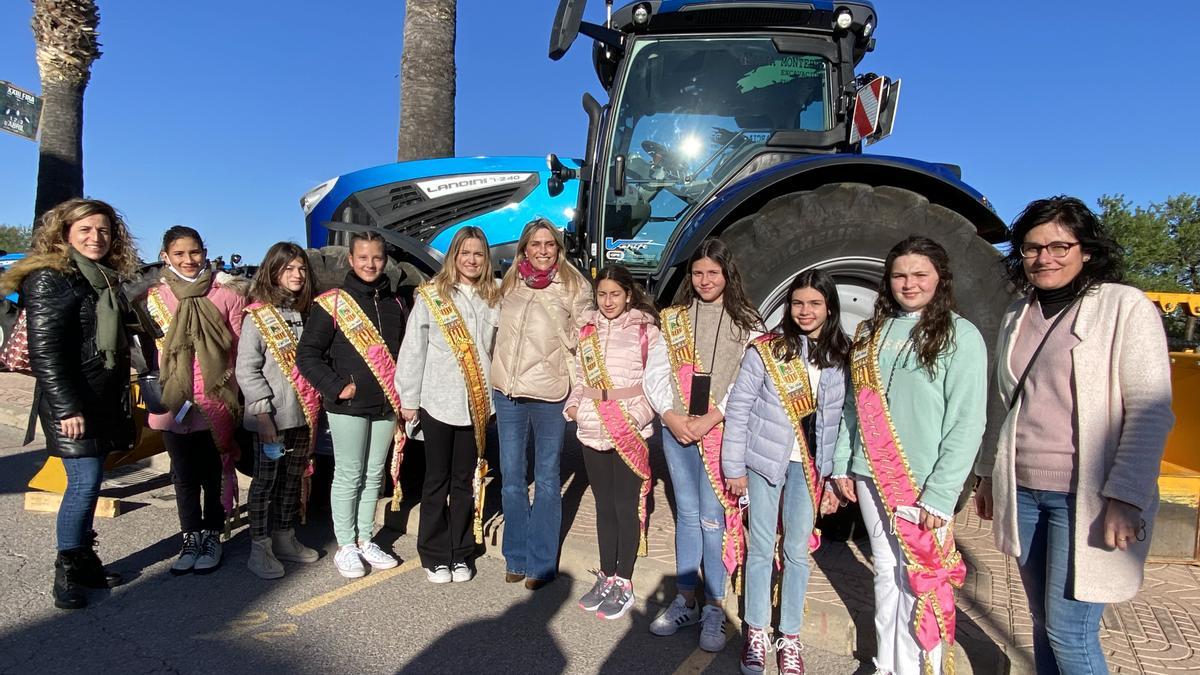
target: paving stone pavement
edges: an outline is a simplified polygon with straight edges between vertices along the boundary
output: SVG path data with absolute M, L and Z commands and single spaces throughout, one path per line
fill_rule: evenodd
M 1108 606 L 1102 619 L 1101 638 L 1111 672 L 1159 675 L 1200 671 L 1200 566 L 1151 562 L 1147 567 L 1143 590 L 1131 601 Z M 967 581 L 958 595 L 958 636 L 973 673 L 1032 673 L 1031 622 L 1015 561 L 994 550 L 989 522 L 978 519 L 968 507 L 955 520 L 955 537 L 968 568 Z M 869 547 L 865 541 L 838 542 L 826 541 L 813 557 L 814 564 L 807 594 L 807 613 L 833 622 L 839 615 L 849 616 L 856 628 L 845 647 L 867 661 L 873 651 L 872 596 Z M 596 555 L 594 501 L 587 485 L 578 444 L 569 441 L 563 451 L 562 470 L 564 478 L 564 525 L 569 523 L 563 551 L 584 558 Z M 652 442 L 652 469 L 654 480 L 649 520 L 648 557 L 638 563 L 664 570 L 674 570 L 674 531 L 667 470 L 659 445 Z M 0 423 L 23 429 L 32 400 L 32 377 L 0 372 Z M 499 485 L 494 481 L 488 492 L 489 512 L 498 511 Z M 822 649 L 841 651 L 838 644 L 819 644 Z M 497 528 L 502 520 L 494 517 L 488 529 Z M 828 633 L 836 641 L 836 627 Z

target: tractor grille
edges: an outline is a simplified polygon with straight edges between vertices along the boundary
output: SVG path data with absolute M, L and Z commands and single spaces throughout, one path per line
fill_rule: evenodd
M 368 207 L 375 213 L 384 216 L 389 213 L 412 205 L 421 202 L 424 198 L 419 189 L 414 184 L 403 184 L 390 188 L 385 191 L 379 190 L 371 191 L 366 198 Z
M 385 214 L 381 214 L 381 221 L 386 229 L 396 231 L 422 241 L 431 240 L 435 234 L 445 227 L 458 222 L 499 209 L 511 201 L 521 185 L 467 194 L 456 198 L 450 197 L 426 201 L 425 207 L 390 223 Z

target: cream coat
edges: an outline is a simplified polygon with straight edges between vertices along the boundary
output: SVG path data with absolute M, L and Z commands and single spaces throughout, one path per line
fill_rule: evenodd
M 492 386 L 506 396 L 547 401 L 563 401 L 569 393 L 574 351 L 581 317 L 591 303 L 590 287 L 582 281 L 572 294 L 559 277 L 547 287 L 536 291 L 521 282 L 501 299 L 499 323 L 492 360 Z
M 1078 476 L 1073 541 L 1074 595 L 1080 601 L 1108 603 L 1126 601 L 1139 591 L 1158 506 L 1157 478 L 1166 437 L 1172 425 L 1170 372 L 1166 341 L 1158 311 L 1140 290 L 1111 282 L 1082 297 L 1072 330 L 1081 342 L 1072 349 L 1078 430 Z M 1012 556 L 1021 555 L 1017 522 L 1015 463 L 1015 424 L 1022 406 L 1020 400 L 1005 419 L 994 454 L 985 449 L 976 465 L 977 475 L 993 477 L 994 537 L 998 550 Z M 1106 498 L 1113 498 L 1141 507 L 1147 530 L 1144 542 L 1131 541 L 1127 551 L 1106 548 L 1103 538 Z M 996 369 L 999 390 L 1006 409 L 1020 374 L 1008 367 L 1015 339 L 1031 300 L 1027 298 L 1011 304 L 1002 321 L 997 350 L 999 361 Z

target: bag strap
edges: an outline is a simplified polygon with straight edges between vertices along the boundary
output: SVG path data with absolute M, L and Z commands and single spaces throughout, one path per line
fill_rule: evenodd
M 1081 292 L 1067 307 L 1062 310 L 1049 327 L 1031 357 L 1015 386 L 1008 407 L 1008 411 L 1012 410 L 1023 391 L 1024 385 L 1031 370 L 1038 357 L 1054 330 L 1071 311 L 1082 295 Z
M 648 357 L 648 341 L 646 323 L 639 324 L 639 341 L 641 352 L 641 357 L 643 369 L 644 370 L 646 366 Z

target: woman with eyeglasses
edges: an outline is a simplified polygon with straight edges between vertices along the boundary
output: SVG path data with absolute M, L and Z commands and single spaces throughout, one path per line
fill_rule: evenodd
M 1013 223 L 1005 265 L 1009 280 L 1027 294 L 1006 311 L 998 340 L 996 377 L 1007 412 L 997 448 L 984 448 L 975 468 L 980 481 L 975 498 L 980 517 L 994 520 L 993 532 L 998 549 L 1017 558 L 1033 621 L 1035 667 L 1038 674 L 1108 672 L 1099 637 L 1099 623 L 1106 603 L 1126 601 L 1139 591 L 1158 502 L 1157 477 L 1165 440 L 1173 422 L 1167 346 L 1159 312 L 1140 290 L 1120 283 L 1120 251 L 1090 209 L 1078 199 L 1062 196 L 1032 201 Z

